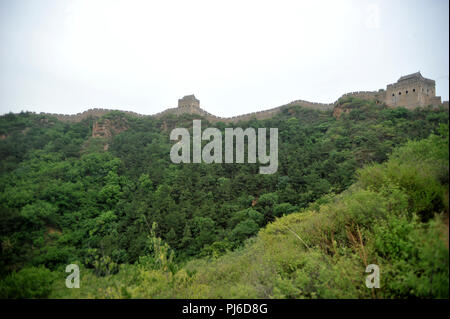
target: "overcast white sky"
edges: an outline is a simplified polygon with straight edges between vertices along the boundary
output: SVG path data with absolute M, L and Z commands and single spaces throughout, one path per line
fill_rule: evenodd
M 297 99 L 330 103 L 348 91 L 377 90 L 397 80 L 400 76 L 420 70 L 423 76 L 436 80 L 437 94 L 449 100 L 449 0 L 398 0 L 266 1 L 226 0 L 185 1 L 43 0 L 0 0 L 0 114 L 24 110 L 72 114 L 94 107 L 128 110 L 144 114 L 152 114 L 177 105 L 177 99 L 188 94 L 195 94 L 204 109 L 219 116 L 231 116 L 275 107 Z

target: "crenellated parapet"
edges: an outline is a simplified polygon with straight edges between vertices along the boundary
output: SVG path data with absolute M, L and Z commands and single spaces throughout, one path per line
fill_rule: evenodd
M 119 111 L 135 117 L 144 117 L 145 115 L 130 111 L 123 111 L 111 109 L 101 108 L 93 108 L 80 113 L 68 115 L 66 114 L 48 113 L 40 112 L 41 115 L 45 115 L 54 117 L 61 121 L 66 122 L 79 122 L 85 119 L 90 117 L 97 118 L 101 117 L 113 111 Z
M 341 98 L 351 97 L 355 97 L 365 99 L 372 99 L 377 100 L 381 102 L 385 102 L 386 91 L 382 89 L 378 90 L 380 91 L 359 91 L 351 92 L 344 94 Z
M 136 117 L 141 117 L 150 116 L 158 118 L 171 114 L 175 115 L 188 114 L 200 115 L 205 118 L 210 122 L 223 122 L 227 123 L 252 120 L 253 119 L 261 120 L 271 118 L 282 110 L 283 107 L 290 106 L 300 106 L 306 108 L 323 111 L 333 110 L 338 104 L 339 100 L 350 97 L 373 100 L 377 103 L 382 103 L 392 107 L 403 106 L 408 108 L 423 107 L 428 105 L 448 107 L 448 101 L 442 103 L 440 97 L 435 95 L 435 81 L 422 77 L 419 72 L 403 76 L 396 83 L 387 85 L 386 90 L 382 89 L 375 91 L 360 91 L 350 92 L 342 95 L 339 99 L 332 103 L 320 103 L 301 100 L 295 100 L 285 105 L 266 110 L 230 117 L 221 117 L 211 114 L 200 107 L 200 102 L 193 94 L 185 96 L 178 100 L 178 107 L 174 108 L 169 108 L 161 112 L 151 115 L 144 115 L 129 111 L 121 111 L 127 114 Z M 114 110 L 99 108 L 93 108 L 81 113 L 72 115 L 40 113 L 53 116 L 62 121 L 71 122 L 77 122 L 90 117 L 99 118 Z

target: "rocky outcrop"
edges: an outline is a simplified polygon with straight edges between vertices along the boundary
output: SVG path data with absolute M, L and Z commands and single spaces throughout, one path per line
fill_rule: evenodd
M 333 117 L 338 118 L 343 114 L 346 114 L 350 112 L 351 110 L 351 109 L 340 106 L 336 106 L 333 111 Z
M 126 130 L 128 127 L 125 120 L 116 118 L 117 119 L 102 119 L 94 123 L 92 131 L 92 137 L 97 138 L 108 138 L 114 135 Z

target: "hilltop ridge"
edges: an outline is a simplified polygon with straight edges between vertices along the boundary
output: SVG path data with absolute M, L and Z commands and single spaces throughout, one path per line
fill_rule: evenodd
M 47 113 L 41 112 L 42 115 L 47 115 L 55 117 L 59 120 L 69 122 L 78 122 L 89 117 L 100 117 L 112 111 L 120 111 L 135 117 L 144 117 L 149 116 L 159 118 L 166 115 L 196 114 L 202 116 L 212 123 L 217 122 L 224 122 L 226 123 L 250 120 L 254 118 L 259 120 L 269 118 L 280 112 L 283 107 L 296 105 L 312 109 L 325 111 L 332 110 L 339 105 L 339 101 L 344 98 L 353 97 L 370 100 L 374 100 L 378 104 L 385 104 L 390 107 L 405 107 L 409 109 L 431 105 L 435 107 L 442 106 L 448 108 L 448 101 L 441 102 L 441 97 L 435 95 L 435 81 L 423 77 L 419 71 L 405 76 L 401 76 L 397 82 L 392 84 L 388 84 L 386 89 L 380 89 L 377 91 L 357 91 L 344 94 L 332 103 L 320 103 L 301 100 L 296 100 L 284 105 L 269 109 L 230 117 L 219 117 L 208 112 L 200 107 L 200 102 L 193 94 L 185 96 L 178 100 L 178 107 L 170 108 L 158 113 L 151 115 L 145 115 L 130 111 L 115 110 L 111 109 L 95 108 L 79 113 L 71 115 L 63 114 Z

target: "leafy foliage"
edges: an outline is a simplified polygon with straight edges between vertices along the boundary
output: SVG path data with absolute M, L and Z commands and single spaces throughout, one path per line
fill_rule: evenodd
M 3 298 L 43 298 L 48 297 L 51 292 L 51 289 L 55 276 L 50 270 L 43 267 L 30 267 L 21 269 L 18 273 L 14 272 L 9 275 L 0 282 L 0 297 Z
M 133 118 L 118 112 L 104 116 L 111 123 L 126 123 L 127 129 L 109 138 L 91 138 L 93 118 L 77 123 L 64 123 L 52 118 L 31 113 L 10 114 L 0 117 L 0 192 L 0 239 L 2 246 L 0 261 L 0 279 L 7 297 L 44 297 L 49 293 L 27 288 L 20 276 L 28 277 L 32 267 L 47 267 L 53 274 L 78 259 L 88 287 L 83 292 L 67 291 L 59 279 L 52 289 L 52 296 L 124 298 L 132 297 L 343 298 L 375 297 L 362 285 L 365 264 L 376 263 L 382 267 L 382 288 L 376 297 L 448 297 L 448 249 L 441 237 L 445 229 L 442 213 L 448 214 L 448 121 L 447 110 L 390 108 L 367 101 L 350 98 L 339 102 L 349 111 L 334 119 L 330 111 L 317 111 L 294 106 L 285 107 L 281 113 L 268 120 L 253 120 L 235 125 L 242 127 L 279 127 L 279 166 L 277 174 L 258 175 L 258 164 L 203 164 L 175 165 L 170 162 L 170 130 L 175 127 L 191 127 L 193 116 L 155 118 Z M 51 284 L 43 270 L 37 270 L 47 288 Z M 222 132 L 228 124 L 215 123 Z M 201 125 L 212 126 L 205 119 Z

